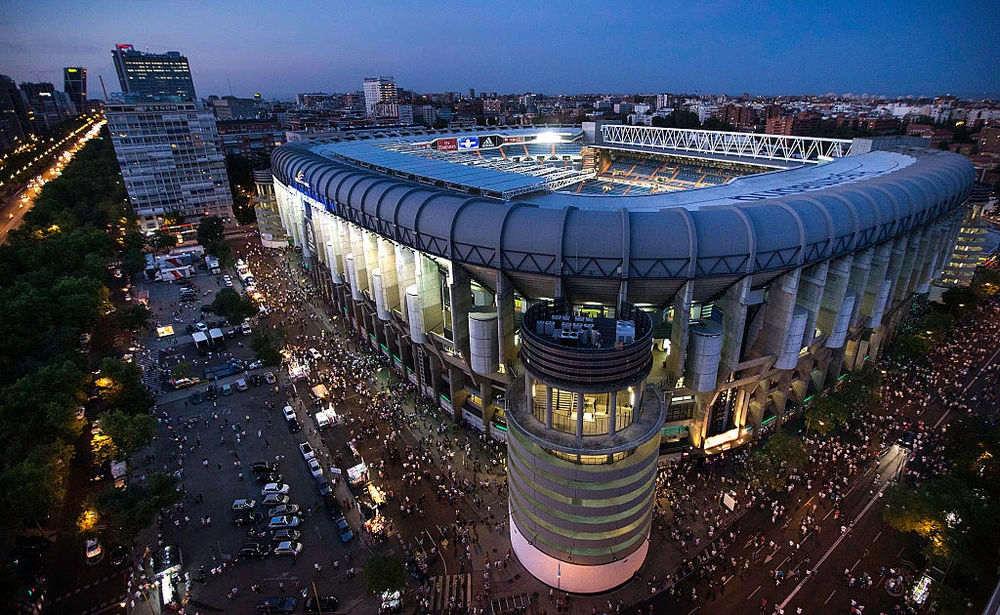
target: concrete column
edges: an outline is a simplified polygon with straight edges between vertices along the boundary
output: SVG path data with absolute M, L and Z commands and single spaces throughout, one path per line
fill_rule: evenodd
M 533 416 L 534 408 L 534 398 L 532 392 L 533 380 L 529 373 L 525 373 L 524 378 L 525 406 L 529 415 Z
M 906 250 L 908 243 L 908 238 L 904 236 L 894 239 L 889 264 L 887 271 L 886 278 L 890 283 L 889 298 L 885 308 L 887 312 L 895 303 L 894 297 L 896 296 L 901 273 L 905 260 Z
M 459 265 L 452 263 L 451 273 L 449 281 L 449 289 L 451 300 L 451 326 L 453 341 L 456 350 L 464 357 L 470 357 L 469 342 L 468 313 L 473 307 L 471 288 L 471 278 L 467 271 Z
M 823 294 L 829 267 L 829 260 L 806 268 L 800 278 L 798 298 L 797 303 L 808 312 L 802 345 L 807 347 L 812 345 L 815 334 L 816 324 L 821 307 Z
M 415 253 L 418 291 L 420 308 L 422 312 L 424 332 L 432 332 L 443 333 L 443 314 L 441 302 L 441 295 L 440 274 L 437 263 L 431 259 L 419 253 Z
M 583 418 L 584 410 L 584 395 L 581 393 L 576 393 L 577 398 L 576 411 L 577 415 L 576 426 L 576 435 L 578 444 L 582 442 L 584 427 L 584 422 Z
M 942 243 L 943 232 L 939 224 L 935 224 L 929 231 L 928 243 L 926 249 L 922 248 L 921 253 L 920 272 L 916 280 L 914 291 L 919 294 L 923 294 L 929 292 L 929 288 L 932 281 L 936 274 L 935 270 L 937 266 L 941 243 Z
M 545 387 L 546 399 L 545 419 L 546 427 L 550 429 L 553 427 L 553 409 L 552 400 L 553 396 L 551 387 L 547 385 L 541 385 Z
M 461 409 L 468 397 L 468 393 L 465 388 L 467 375 L 459 368 L 450 365 L 448 368 L 450 384 L 450 397 L 454 414 L 453 418 L 457 421 L 461 419 L 462 413 Z
M 920 251 L 926 228 L 923 230 L 911 231 L 907 241 L 907 246 L 903 266 L 900 272 L 899 282 L 896 287 L 894 296 L 896 302 L 900 301 L 909 296 L 914 285 L 914 280 L 913 273 L 919 258 Z
M 854 254 L 850 275 L 847 285 L 847 289 L 854 292 L 857 298 L 855 302 L 855 306 L 852 312 L 850 326 L 853 327 L 857 326 L 862 306 L 862 299 L 865 294 L 872 265 L 872 260 L 874 253 L 874 248 L 868 248 Z
M 787 342 L 798 295 L 802 268 L 796 268 L 773 281 L 769 286 L 767 303 L 764 307 L 763 323 L 755 345 L 755 352 L 758 356 L 771 355 L 778 357 L 782 355 Z
M 687 347 L 689 336 L 690 315 L 694 286 L 694 281 L 687 281 L 680 288 L 674 297 L 673 306 L 673 317 L 671 335 L 671 347 L 668 362 L 671 378 L 677 380 L 684 372 Z
M 618 390 L 613 390 L 610 395 L 609 416 L 609 435 L 615 435 L 616 431 L 617 415 L 617 408 Z
M 829 261 L 826 280 L 824 285 L 819 314 L 817 318 L 817 326 L 825 336 L 829 336 L 832 332 L 842 307 L 847 289 L 853 263 L 853 255 L 848 254 Z
M 871 317 L 877 310 L 881 295 L 888 276 L 888 270 L 893 242 L 889 241 L 874 247 L 870 271 L 861 303 L 861 309 L 859 313 L 859 323 L 863 326 L 871 327 Z
M 353 277 L 356 277 L 356 289 L 359 295 L 363 296 L 363 291 L 370 289 L 369 274 L 369 266 L 366 260 L 365 245 L 365 230 L 351 224 L 349 232 L 351 241 L 354 272 Z M 373 268 L 377 267 L 377 263 L 372 263 Z
M 410 286 L 416 284 L 415 261 L 414 252 L 408 248 L 397 244 L 394 246 L 397 277 L 398 306 L 404 321 L 409 322 L 409 318 L 406 297 L 406 289 Z
M 366 272 L 367 287 L 371 300 L 375 299 L 372 295 L 374 287 L 373 278 L 373 272 L 379 268 L 379 255 L 378 251 L 377 238 L 375 234 L 366 230 L 362 230 L 364 257 L 366 268 Z
M 514 340 L 516 331 L 514 300 L 514 285 L 503 272 L 497 272 L 496 304 L 498 319 L 498 327 L 500 350 L 499 358 L 501 364 L 505 366 L 515 364 L 517 357 L 517 351 Z
M 723 340 L 719 378 L 725 380 L 733 370 L 734 366 L 740 361 L 744 331 L 746 326 L 746 319 L 751 287 L 751 277 L 748 276 L 735 284 L 728 289 L 720 302 L 723 313 Z
M 388 310 L 400 310 L 398 282 L 397 281 L 397 269 L 395 255 L 395 249 L 393 243 L 383 238 L 379 237 L 377 243 L 379 267 L 381 275 L 381 282 L 383 294 L 383 299 Z

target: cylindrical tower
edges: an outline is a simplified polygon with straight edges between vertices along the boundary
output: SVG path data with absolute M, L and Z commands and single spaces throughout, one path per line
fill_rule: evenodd
M 645 381 L 652 367 L 652 321 L 644 311 L 623 302 L 613 314 L 581 315 L 563 301 L 537 303 L 523 315 L 521 331 L 521 354 L 525 375 L 513 383 L 508 396 L 508 454 L 511 543 L 516 554 L 530 573 L 550 586 L 576 593 L 599 593 L 627 582 L 642 565 L 648 549 L 660 430 L 666 410 L 655 394 L 644 395 Z

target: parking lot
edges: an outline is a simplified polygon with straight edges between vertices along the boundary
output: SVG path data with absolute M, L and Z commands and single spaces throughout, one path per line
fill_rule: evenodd
M 289 383 L 277 368 L 254 368 L 212 380 L 217 397 L 209 400 L 208 382 L 160 394 L 157 401 L 158 434 L 151 448 L 134 459 L 133 480 L 143 481 L 150 472 L 161 471 L 177 475 L 186 494 L 182 503 L 161 517 L 156 527 L 143 537 L 136 551 L 155 553 L 164 545 L 178 545 L 184 574 L 177 576 L 178 600 L 188 586 L 193 606 L 250 612 L 263 596 L 302 596 L 302 591 L 356 597 L 341 605 L 341 610 L 356 610 L 364 596 L 362 579 L 346 574 L 365 559 L 357 537 L 345 544 L 318 491 L 314 472 L 333 480 L 327 451 L 309 425 L 311 420 L 289 394 Z M 246 337 L 229 337 L 208 356 L 200 356 L 184 327 L 202 317 L 199 307 L 223 284 L 212 274 L 192 278 L 201 299 L 181 308 L 177 283 L 149 283 L 150 306 L 164 324 L 172 320 L 177 334 L 148 341 L 149 351 L 169 350 L 169 361 L 194 363 L 196 376 L 209 365 L 231 357 L 249 364 L 254 358 Z M 288 504 L 298 506 L 295 541 L 284 550 L 299 550 L 298 555 L 268 555 L 256 559 L 244 546 L 257 543 L 266 551 L 279 545 L 272 538 L 261 484 L 250 467 L 255 463 L 275 464 L 282 484 L 287 486 Z M 136 574 L 131 587 L 131 601 L 138 612 L 160 612 L 151 586 L 143 587 L 153 571 L 146 566 L 146 580 Z M 233 502 L 239 499 L 254 500 L 259 523 L 234 526 Z M 302 429 L 293 433 L 282 412 L 288 403 Z M 315 461 L 311 470 L 298 445 L 311 440 Z M 347 508 L 347 523 L 356 534 L 357 512 Z M 336 499 L 350 498 L 345 486 L 335 486 Z M 268 371 L 275 377 L 274 385 L 262 381 Z M 259 476 L 260 481 L 279 478 Z

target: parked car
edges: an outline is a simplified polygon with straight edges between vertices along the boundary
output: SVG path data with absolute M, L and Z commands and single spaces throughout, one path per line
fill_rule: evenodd
M 282 504 L 274 507 L 268 510 L 268 516 L 272 517 L 288 515 L 292 515 L 301 516 L 301 509 L 299 505 L 293 504 Z
M 259 473 L 255 475 L 255 481 L 259 484 L 278 483 L 282 481 L 283 477 L 282 473 L 271 472 L 266 473 Z
M 262 506 L 271 507 L 289 503 L 291 498 L 287 495 L 276 493 L 272 493 L 265 496 L 262 501 Z
M 316 457 L 311 446 L 308 442 L 304 442 L 299 444 L 299 448 L 303 458 L 307 460 Z
M 268 526 L 270 529 L 274 529 L 297 528 L 301 523 L 301 519 L 296 516 L 278 516 L 270 519 Z
M 322 354 L 315 348 L 309 348 L 308 351 L 309 354 L 313 360 L 318 361 L 322 358 Z
M 264 374 L 263 378 L 267 384 L 275 384 L 276 382 L 276 378 L 272 372 L 269 371 Z
M 252 374 L 249 378 L 249 382 L 251 386 L 258 387 L 262 385 L 263 381 L 262 377 L 258 374 Z
M 300 554 L 302 549 L 302 546 L 300 542 L 292 541 L 286 541 L 278 543 L 274 550 L 274 555 L 289 555 L 296 556 Z
M 354 535 L 349 525 L 343 517 L 336 520 L 336 525 L 341 542 L 346 544 L 352 541 L 354 537 Z
M 231 509 L 236 512 L 246 510 L 251 510 L 256 506 L 256 502 L 253 499 L 245 498 L 234 500 Z
M 324 503 L 332 519 L 337 519 L 342 517 L 343 515 L 339 502 L 336 496 L 331 493 L 331 494 L 324 496 Z
M 339 601 L 336 597 L 331 595 L 325 596 L 317 596 L 311 595 L 304 601 L 304 613 L 323 613 L 330 614 L 337 610 L 339 606 Z
M 247 543 L 240 549 L 239 554 L 240 557 L 247 557 L 262 558 L 268 554 L 267 548 L 258 543 Z
M 194 405 L 202 404 L 203 400 L 203 395 L 199 392 L 195 392 L 190 399 L 190 403 Z
M 244 336 L 250 336 L 252 332 L 251 328 L 248 321 L 243 321 L 241 324 L 241 331 Z
M 245 379 L 241 378 L 235 382 L 235 387 L 237 391 L 243 392 L 247 391 L 249 388 L 247 383 Z
M 310 472 L 314 478 L 319 478 L 324 476 L 323 468 L 319 462 L 315 458 L 307 459 L 307 464 L 309 468 Z
M 297 417 L 294 408 L 289 405 L 287 405 L 282 408 L 283 415 L 286 420 L 296 419 Z
M 209 328 L 204 322 L 197 322 L 194 326 L 198 331 L 203 332 L 207 332 Z
M 231 385 L 227 383 L 223 384 L 221 392 L 223 396 L 229 396 L 233 394 L 233 389 Z
M 333 488 L 330 482 L 324 477 L 319 477 L 316 482 L 317 490 L 320 496 L 325 496 L 333 493 Z
M 289 491 L 289 485 L 284 483 L 269 483 L 262 488 L 261 495 L 265 496 L 269 494 L 287 494 Z
M 110 553 L 110 561 L 112 565 L 117 567 L 123 565 L 128 561 L 129 555 L 129 550 L 124 546 L 119 545 L 113 548 Z
M 231 339 L 236 337 L 236 331 L 235 327 L 230 327 L 226 329 L 225 329 L 224 333 L 226 337 Z
M 257 525 L 264 521 L 264 517 L 261 513 L 248 510 L 244 510 L 235 514 L 233 517 L 233 524 L 237 526 L 250 525 Z
M 85 540 L 85 555 L 87 565 L 92 566 L 97 565 L 103 558 L 104 553 L 100 541 L 96 538 L 89 538 Z
M 299 539 L 301 535 L 301 531 L 294 529 L 280 529 L 274 531 L 272 535 L 272 541 L 276 542 L 289 541 L 295 541 Z
M 251 463 L 250 468 L 253 473 L 269 473 L 278 471 L 278 464 L 274 462 L 257 461 Z
M 296 433 L 301 431 L 301 425 L 295 418 L 288 420 L 287 419 L 286 423 L 290 433 Z
M 274 597 L 260 599 L 256 607 L 256 612 L 261 615 L 281 615 L 290 614 L 294 612 L 298 602 L 294 598 Z
M 218 395 L 218 391 L 215 385 L 209 385 L 206 390 L 205 394 L 205 398 L 209 400 L 213 400 L 217 399 Z

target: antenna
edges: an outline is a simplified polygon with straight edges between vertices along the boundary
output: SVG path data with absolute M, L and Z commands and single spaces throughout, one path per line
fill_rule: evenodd
M 104 97 L 105 101 L 109 100 L 105 85 L 104 83 L 103 76 L 99 74 L 99 78 Z

